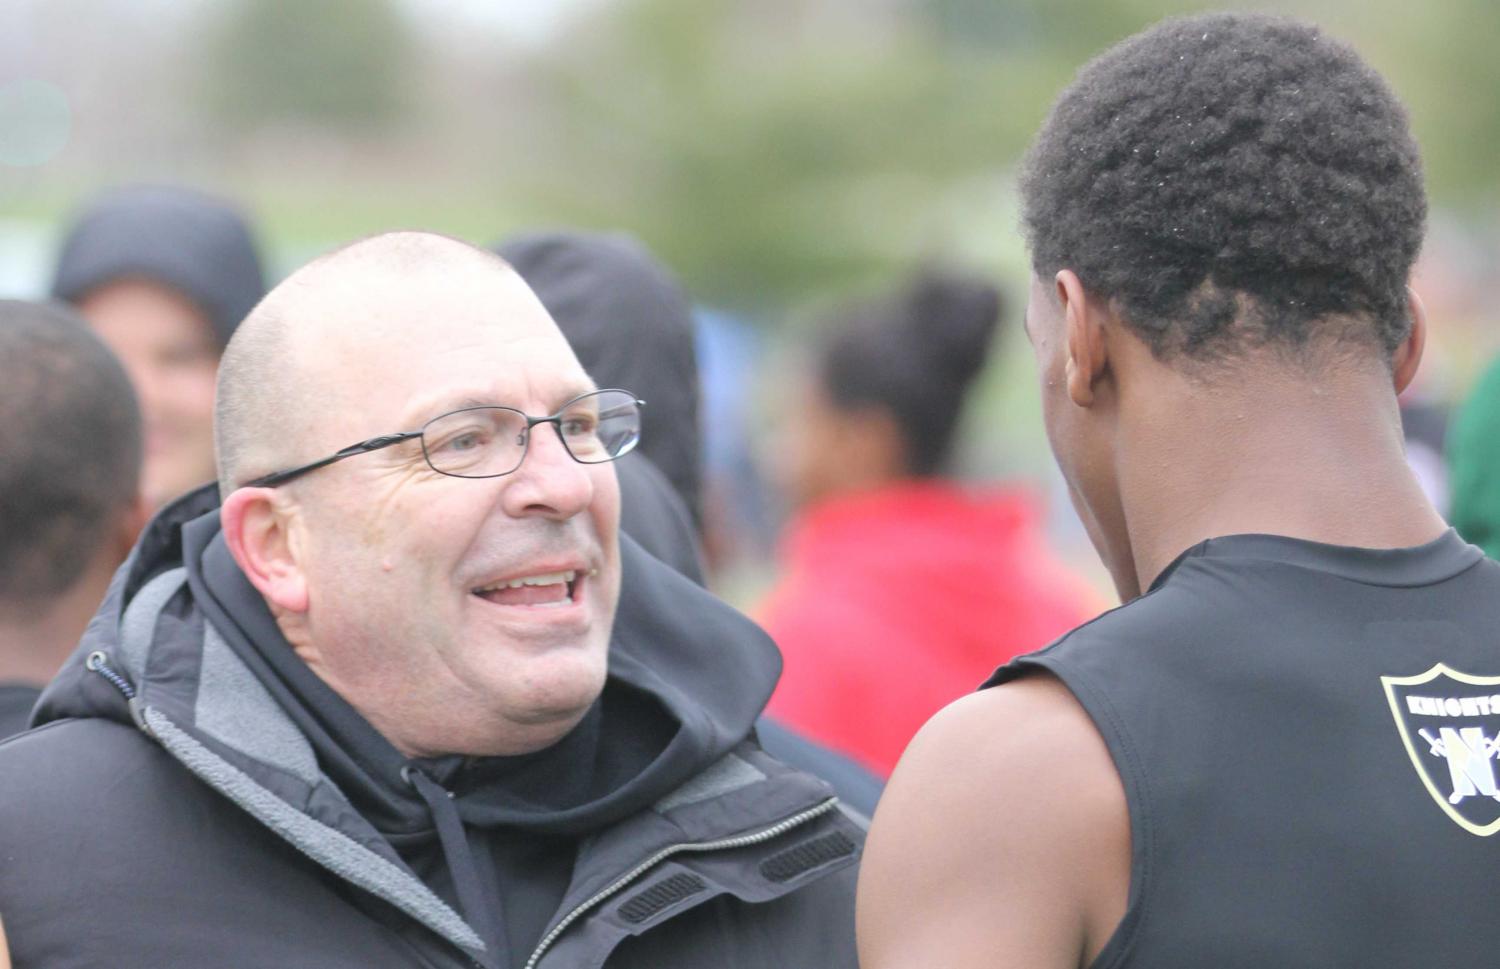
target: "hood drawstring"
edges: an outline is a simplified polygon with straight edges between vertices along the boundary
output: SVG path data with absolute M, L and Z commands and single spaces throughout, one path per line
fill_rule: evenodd
M 463 916 L 487 943 L 482 962 L 487 969 L 504 969 L 509 966 L 509 946 L 499 898 L 487 899 L 479 878 L 477 866 L 452 794 L 419 769 L 407 766 L 400 772 L 427 804 L 436 827 L 442 849 L 452 877 Z

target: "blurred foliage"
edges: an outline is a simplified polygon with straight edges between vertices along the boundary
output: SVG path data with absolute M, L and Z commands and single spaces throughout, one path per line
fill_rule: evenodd
M 322 0 L 294 5 L 283 0 L 231 0 L 207 38 L 204 96 L 211 118 L 227 126 L 246 127 L 268 124 L 323 124 L 362 133 L 398 118 L 404 106 L 402 92 L 410 66 L 412 41 L 406 23 L 388 0 Z
M 913 259 L 926 239 L 922 219 L 957 182 L 995 164 L 1012 118 L 994 103 L 995 61 L 979 52 L 946 49 L 932 29 L 851 31 L 832 44 L 815 23 L 799 32 L 795 8 L 762 6 L 727 0 L 642 0 L 616 8 L 580 28 L 541 63 L 543 85 L 566 118 L 540 189 L 565 219 L 628 226 L 648 240 L 702 295 L 741 309 L 783 306 L 825 288 L 848 286 L 895 262 Z
M 1430 189 L 1436 200 L 1462 208 L 1480 203 L 1485 216 L 1493 218 L 1500 191 L 1500 7 L 1494 0 L 1446 0 L 1440 3 L 1411 4 L 1401 0 L 1372 0 L 1373 9 L 1345 8 L 1352 25 L 1348 36 L 1363 49 L 1370 47 L 1372 60 L 1389 77 L 1411 111 L 1414 130 L 1423 148 Z
M 923 259 L 957 259 L 1020 285 L 1026 276 L 1009 174 L 1058 92 L 1091 55 L 1161 17 L 1217 5 L 1226 0 L 599 0 L 575 0 L 561 30 L 523 44 L 431 0 L 202 0 L 12 0 L 0 9 L 0 32 L 49 55 L 48 68 L 74 100 L 74 144 L 59 161 L 0 182 L 0 210 L 48 218 L 99 184 L 132 179 L 193 181 L 240 196 L 263 217 L 280 266 L 364 232 L 416 224 L 486 242 L 535 222 L 623 229 L 639 235 L 681 274 L 695 296 L 776 325 L 811 302 L 882 284 Z M 1500 3 L 1487 0 L 1240 0 L 1235 4 L 1293 13 L 1355 43 L 1406 100 L 1426 158 L 1434 200 L 1475 229 L 1500 215 Z M 27 11 L 7 30 L 6 9 Z
M 860 285 L 925 256 L 939 254 L 965 214 L 951 205 L 956 185 L 1003 174 L 1015 163 L 1058 91 L 1090 55 L 1163 16 L 1204 7 L 1175 0 L 938 0 L 857 4 L 793 0 L 768 6 L 743 0 L 632 0 L 601 10 L 536 57 L 533 82 L 564 123 L 552 139 L 536 146 L 535 190 L 559 220 L 628 227 L 648 240 L 704 297 L 746 310 L 774 311 L 824 292 Z M 1460 203 L 1493 200 L 1498 182 L 1492 161 L 1500 152 L 1500 37 L 1494 0 L 1458 0 L 1418 5 L 1388 0 L 1261 5 L 1313 19 L 1356 43 L 1410 103 L 1438 199 Z

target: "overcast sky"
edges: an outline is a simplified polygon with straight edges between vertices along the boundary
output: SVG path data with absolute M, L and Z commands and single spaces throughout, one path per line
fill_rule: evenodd
M 610 0 L 399 0 L 414 22 L 443 29 L 454 25 L 470 31 L 475 28 L 491 30 L 504 34 L 516 42 L 527 44 L 543 44 L 559 28 L 583 10 L 610 2 Z

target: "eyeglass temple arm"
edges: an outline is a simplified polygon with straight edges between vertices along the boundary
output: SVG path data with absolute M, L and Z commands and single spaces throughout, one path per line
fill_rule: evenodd
M 314 462 L 294 468 L 265 475 L 245 483 L 244 487 L 274 487 L 313 471 L 346 458 L 391 446 L 406 440 L 422 436 L 422 431 L 414 431 L 376 437 L 345 447 L 334 454 Z

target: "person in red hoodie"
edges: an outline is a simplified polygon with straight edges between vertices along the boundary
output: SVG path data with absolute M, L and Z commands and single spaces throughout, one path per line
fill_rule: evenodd
M 909 740 L 930 716 L 980 683 L 997 664 L 1046 644 L 1091 616 L 1094 596 L 1054 557 L 1041 531 L 1039 502 L 1021 487 L 968 488 L 944 476 L 967 391 L 982 368 L 1000 316 L 1000 294 L 990 285 L 948 274 L 927 273 L 890 298 L 847 308 L 827 321 L 786 457 L 787 482 L 799 510 L 783 536 L 783 575 L 759 610 L 760 620 L 781 647 L 786 667 L 768 710 L 787 724 L 888 776 Z

